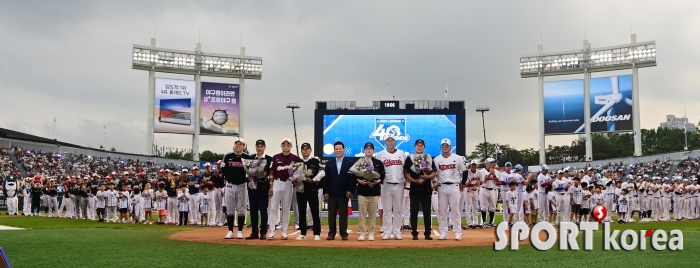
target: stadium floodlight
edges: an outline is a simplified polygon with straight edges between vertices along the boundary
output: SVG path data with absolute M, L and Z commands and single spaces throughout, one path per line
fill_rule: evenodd
M 244 117 L 244 103 L 243 99 L 245 83 L 245 79 L 262 80 L 262 58 L 253 56 L 246 56 L 244 47 L 240 47 L 240 55 L 233 55 L 203 52 L 198 42 L 195 51 L 188 51 L 155 47 L 155 38 L 151 38 L 151 45 L 147 46 L 134 44 L 131 52 L 132 69 L 149 71 L 149 100 L 147 132 L 147 155 L 153 155 L 153 124 L 155 96 L 155 72 L 191 75 L 195 77 L 196 88 L 195 99 L 195 113 L 194 118 L 195 128 L 192 143 L 194 161 L 199 161 L 199 148 L 201 85 L 201 76 L 231 78 L 239 78 L 239 92 L 240 122 Z M 239 137 L 243 132 L 243 124 L 239 124 Z
M 476 108 L 476 112 L 480 112 L 482 116 L 482 123 L 484 142 L 484 159 L 488 158 L 488 149 L 486 137 L 485 128 L 485 122 L 484 113 L 491 110 L 490 109 L 488 106 L 479 106 Z
M 545 164 L 544 119 L 544 97 L 543 93 L 544 77 L 549 76 L 584 74 L 584 123 L 577 131 L 585 129 L 586 151 L 586 161 L 592 161 L 591 129 L 590 124 L 592 117 L 597 117 L 610 112 L 612 107 L 617 104 L 622 103 L 632 106 L 633 131 L 641 134 L 638 80 L 638 68 L 656 66 L 656 41 L 636 42 L 636 34 L 631 34 L 631 43 L 622 45 L 597 48 L 591 48 L 586 39 L 582 50 L 573 51 L 542 53 L 542 45 L 538 45 L 538 54 L 521 55 L 519 65 L 520 73 L 522 78 L 538 77 L 540 112 L 539 138 L 540 164 Z M 617 78 L 613 78 L 613 93 L 605 96 L 596 96 L 596 101 L 604 99 L 603 107 L 592 116 L 590 110 L 590 74 L 594 72 L 601 72 L 623 70 L 632 69 L 632 99 L 621 97 L 617 83 Z M 634 134 L 634 156 L 642 156 L 641 143 L 641 135 Z

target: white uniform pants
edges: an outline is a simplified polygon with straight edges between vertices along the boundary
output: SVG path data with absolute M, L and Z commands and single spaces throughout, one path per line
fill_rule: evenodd
M 281 224 L 283 232 L 283 236 L 287 234 L 288 227 L 290 218 L 290 212 L 292 197 L 294 193 L 293 186 L 290 180 L 284 181 L 278 180 L 273 181 L 273 195 L 270 202 L 271 211 L 274 213 L 268 215 L 270 223 L 275 223 L 279 220 Z M 270 227 L 270 237 L 274 236 L 275 232 L 275 228 L 274 224 Z M 279 217 L 280 203 L 282 207 L 281 219 L 278 219 Z
M 614 200 L 615 195 L 610 193 L 604 193 L 604 206 L 608 212 L 606 217 L 605 220 L 606 221 L 611 221 L 611 217 L 613 210 L 614 204 L 615 198 Z
M 439 213 L 439 200 L 438 196 L 439 196 L 437 191 L 432 191 L 431 200 L 431 206 L 436 215 L 440 214 Z M 433 230 L 432 225 L 432 214 L 430 224 L 431 230 Z
M 507 222 L 510 215 L 511 214 L 508 208 L 508 204 L 509 204 L 505 198 L 506 192 L 509 190 L 501 188 L 499 192 L 500 192 L 500 198 L 502 202 L 503 206 L 502 213 L 501 213 L 503 217 L 502 219 Z
M 222 217 L 222 207 L 221 202 L 222 204 L 221 190 L 223 189 L 215 188 L 217 189 L 212 189 L 211 193 L 212 195 L 212 204 L 210 207 L 209 215 L 208 216 L 208 221 L 210 222 L 206 223 L 210 226 L 213 226 L 219 224 L 219 223 L 223 224 Z
M 483 187 L 481 187 L 479 194 L 479 199 L 481 206 L 481 210 L 484 211 L 491 212 L 495 212 L 498 192 L 496 188 L 490 188 L 493 190 L 488 190 L 487 188 Z
M 449 226 L 447 222 L 447 216 L 448 208 L 450 211 L 450 216 L 452 220 L 453 227 L 452 229 L 456 237 L 457 236 L 461 236 L 462 231 L 460 218 L 459 217 L 459 201 L 461 193 L 458 184 L 446 185 L 448 184 L 443 184 L 438 187 L 438 195 L 439 209 L 438 218 L 440 237 L 446 237 Z
M 200 218 L 200 214 L 198 208 L 199 201 L 200 197 L 200 193 L 190 194 L 190 200 L 188 201 L 188 205 L 190 209 L 188 216 L 189 220 L 189 224 L 199 224 Z
M 92 197 L 88 197 L 87 214 L 88 219 L 93 220 L 95 219 L 96 209 L 96 202 L 97 200 L 95 196 L 90 196 Z M 143 215 L 139 215 L 140 219 L 143 219 Z
M 681 210 L 682 212 L 683 208 L 683 204 L 681 195 L 675 195 L 673 198 L 674 204 L 673 209 L 674 219 L 676 220 L 681 219 L 683 218 Z
M 559 218 L 559 222 L 569 222 L 568 217 L 569 219 L 569 215 L 570 214 L 566 213 L 565 209 L 568 205 L 568 195 L 564 193 L 555 192 L 556 204 L 558 211 Z
M 64 209 L 65 207 L 66 212 L 65 217 L 68 218 L 73 217 L 75 216 L 74 199 L 72 198 L 63 198 L 60 207 L 58 211 L 58 215 L 60 215 Z
M 663 202 L 661 197 L 652 197 L 651 199 L 651 203 L 650 207 L 652 211 L 652 219 L 655 221 L 659 221 L 661 218 L 662 213 L 663 209 Z
M 527 197 L 527 192 L 525 191 L 519 191 L 517 192 L 517 196 L 516 209 L 517 213 L 514 217 L 515 221 L 524 221 L 524 213 L 525 209 L 524 208 L 524 204 L 523 204 Z
M 662 198 L 661 217 L 662 220 L 670 220 L 670 216 L 671 200 L 671 196 Z
M 55 211 L 58 217 L 60 214 L 58 208 L 59 208 L 57 200 L 57 197 L 53 196 L 55 197 L 48 196 L 50 197 L 47 197 L 47 201 L 46 205 L 48 209 L 48 215 L 52 215 L 54 212 Z M 9 206 L 8 204 L 8 208 L 9 210 Z
M 404 195 L 402 201 L 402 211 L 403 225 L 405 226 L 410 225 L 410 199 L 409 195 L 410 191 L 408 189 L 404 189 Z
M 628 208 L 628 211 L 625 216 L 625 221 L 630 221 L 632 218 L 633 211 L 636 210 L 638 203 L 638 198 L 631 195 Z
M 17 196 L 13 196 L 15 197 L 7 197 L 6 200 L 7 208 L 7 212 L 11 215 L 12 215 L 16 214 L 18 209 L 17 210 L 18 204 L 18 200 Z
M 460 191 L 460 198 L 458 202 L 458 203 L 460 210 L 459 209 L 460 217 L 460 222 L 462 218 L 465 218 L 466 222 L 468 226 L 472 224 L 469 223 L 468 215 L 467 196 L 468 196 L 466 187 Z
M 23 190 L 24 191 L 23 202 L 23 213 L 26 215 L 30 215 L 31 213 L 31 200 L 29 191 Z
M 547 197 L 547 194 L 543 192 L 538 192 L 539 211 L 538 216 L 538 221 L 543 221 L 547 222 L 548 221 L 549 213 L 550 213 L 549 208 L 550 208 L 549 201 Z
M 700 197 L 698 196 L 692 196 L 690 202 L 690 215 L 691 219 L 697 219 L 698 217 L 698 202 L 700 201 Z
M 115 206 L 108 206 L 106 209 L 106 217 L 105 221 L 112 221 L 116 222 L 118 216 L 117 213 L 117 207 Z
M 178 201 L 176 197 L 168 197 L 166 207 L 167 205 L 167 208 L 166 221 L 170 223 L 177 223 L 179 222 Z
M 383 225 L 382 227 L 384 236 L 388 236 L 392 235 L 400 237 L 402 204 L 404 187 L 403 183 L 396 184 L 384 183 L 381 188 L 381 193 L 384 211 L 383 218 Z
M 467 215 L 467 225 L 479 225 L 478 205 L 479 199 L 479 188 L 465 188 L 466 194 L 466 203 L 467 207 L 466 211 Z
M 245 183 L 237 185 L 233 184 L 227 183 L 224 189 L 225 189 L 224 201 L 227 209 L 227 216 L 244 216 L 246 212 L 246 203 L 247 184 Z M 234 226 L 236 226 L 238 222 L 234 222 Z

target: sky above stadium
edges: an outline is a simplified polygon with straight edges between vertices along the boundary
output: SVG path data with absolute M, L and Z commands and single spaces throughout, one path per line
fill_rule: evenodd
M 263 57 L 263 80 L 246 82 L 244 129 L 243 138 L 251 142 L 259 138 L 266 139 L 270 153 L 279 151 L 277 145 L 284 137 L 294 137 L 291 114 L 285 105 L 294 101 L 301 106 L 296 115 L 299 142 L 313 142 L 313 110 L 317 100 L 357 101 L 358 106 L 370 106 L 373 100 L 394 98 L 398 100 L 465 100 L 467 109 L 467 153 L 482 139 L 481 115 L 473 111 L 476 106 L 490 106 L 491 111 L 486 113 L 486 132 L 488 141 L 514 145 L 518 149 L 538 146 L 537 78 L 520 79 L 518 65 L 519 55 L 536 53 L 537 44 L 543 43 L 544 52 L 578 50 L 586 38 L 593 48 L 630 43 L 630 33 L 636 33 L 638 41 L 656 40 L 658 49 L 658 67 L 639 69 L 642 128 L 656 128 L 667 114 L 683 115 L 685 108 L 691 122 L 698 122 L 700 91 L 700 67 L 691 63 L 700 57 L 697 48 L 700 41 L 700 1 L 512 1 L 508 3 L 488 1 L 276 1 L 264 4 L 258 1 L 171 1 L 160 3 L 148 1 L 65 1 L 55 2 L 11 1 L 2 4 L 0 14 L 0 127 L 52 138 L 56 117 L 55 139 L 95 148 L 103 144 L 103 125 L 107 127 L 105 145 L 126 152 L 145 153 L 146 142 L 148 72 L 131 69 L 131 44 L 148 45 L 151 37 L 157 37 L 157 47 L 191 50 L 201 41 L 204 52 L 238 54 L 240 45 L 246 46 L 246 54 Z M 231 150 L 234 138 L 201 136 L 200 149 L 222 153 Z M 155 143 L 162 146 L 191 148 L 191 135 L 155 134 Z M 567 145 L 578 136 L 548 136 L 546 144 Z M 203 81 L 237 83 L 237 79 L 203 78 Z M 158 78 L 193 79 L 187 76 L 157 74 Z M 562 76 L 545 80 L 579 79 L 583 76 Z M 599 74 L 594 77 L 631 73 L 627 71 Z M 444 96 L 445 85 L 449 88 L 448 97 Z

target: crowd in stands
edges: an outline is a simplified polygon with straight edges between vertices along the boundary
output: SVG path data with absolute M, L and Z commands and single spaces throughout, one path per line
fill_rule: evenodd
M 42 175 L 52 177 L 58 177 L 66 173 L 66 171 L 61 160 L 61 156 L 53 152 L 48 152 L 36 150 L 24 150 L 19 147 L 14 147 L 14 153 L 17 158 L 26 172 L 28 176 Z
M 670 175 L 669 173 L 673 162 L 669 160 L 656 160 L 651 162 L 643 163 L 638 163 L 635 165 L 631 165 L 631 169 L 630 174 L 641 175 L 648 175 L 652 177 L 665 177 Z
M 674 175 L 675 176 L 687 177 L 698 176 L 700 171 L 700 158 L 696 158 L 694 159 L 686 159 L 682 161 L 678 164 L 678 167 Z
M 86 175 L 97 174 L 101 176 L 105 176 L 109 174 L 111 170 L 106 158 L 87 156 L 83 154 L 77 155 L 67 153 L 62 156 L 66 162 L 69 172 L 73 174 Z

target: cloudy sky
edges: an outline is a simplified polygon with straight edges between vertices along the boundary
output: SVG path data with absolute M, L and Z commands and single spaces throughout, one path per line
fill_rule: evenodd
M 485 115 L 488 141 L 514 145 L 518 148 L 537 147 L 537 80 L 519 78 L 518 56 L 535 52 L 541 41 L 545 52 L 576 50 L 586 37 L 594 48 L 629 43 L 631 31 L 639 41 L 657 40 L 659 66 L 639 70 L 642 128 L 656 128 L 667 114 L 682 115 L 684 108 L 692 122 L 697 122 L 700 109 L 694 100 L 700 99 L 700 65 L 695 67 L 700 39 L 700 1 L 279 1 L 170 1 L 159 3 L 148 1 L 8 1 L 0 8 L 0 126 L 50 138 L 54 136 L 53 117 L 56 116 L 55 139 L 96 148 L 103 143 L 103 124 L 107 124 L 106 145 L 128 152 L 145 153 L 148 73 L 131 69 L 131 44 L 148 44 L 155 35 L 159 47 L 193 50 L 199 40 L 205 52 L 238 54 L 241 42 L 248 54 L 262 57 L 264 61 L 263 80 L 246 82 L 245 138 L 276 141 L 293 136 L 291 115 L 285 103 L 300 103 L 297 121 L 300 142 L 313 140 L 313 108 L 318 100 L 343 100 L 357 101 L 359 106 L 368 106 L 382 94 L 395 96 L 397 100 L 444 100 L 443 89 L 449 87 L 448 100 L 465 100 L 467 109 L 467 152 L 482 139 L 480 115 L 473 111 L 477 105 L 491 106 L 491 111 Z M 155 142 L 159 145 L 187 148 L 191 147 L 191 135 L 155 134 Z M 231 150 L 233 138 L 202 136 L 199 148 L 222 152 Z M 548 137 L 547 144 L 569 144 L 576 136 Z M 238 82 L 230 79 L 203 78 L 212 82 Z M 156 74 L 160 77 L 192 79 L 186 76 Z M 570 79 L 580 77 L 557 77 L 548 80 Z

